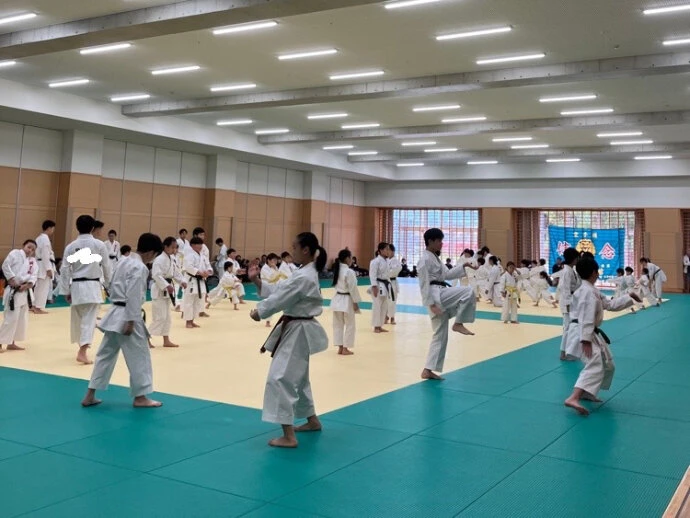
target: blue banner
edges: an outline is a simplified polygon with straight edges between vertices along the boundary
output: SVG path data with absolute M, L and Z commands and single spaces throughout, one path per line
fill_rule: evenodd
M 550 253 L 549 262 L 552 266 L 558 257 L 562 257 L 564 250 L 570 247 L 574 247 L 579 251 L 591 252 L 595 257 L 600 267 L 599 271 L 601 280 L 616 277 L 616 269 L 624 267 L 625 247 L 625 228 L 605 229 L 572 228 L 556 226 L 549 226 L 548 229 L 550 242 L 549 247 Z

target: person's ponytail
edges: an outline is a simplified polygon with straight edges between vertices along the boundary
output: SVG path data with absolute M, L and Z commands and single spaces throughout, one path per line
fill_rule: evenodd
M 319 253 L 315 260 L 315 266 L 318 272 L 323 271 L 327 263 L 328 256 L 326 250 L 322 247 L 318 245 L 317 249 Z

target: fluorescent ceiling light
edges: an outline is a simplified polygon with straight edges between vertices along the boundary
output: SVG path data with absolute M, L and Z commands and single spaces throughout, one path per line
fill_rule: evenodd
M 597 134 L 597 138 L 608 138 L 625 137 L 629 137 L 642 136 L 644 132 L 638 131 L 633 132 L 617 132 L 601 133 Z
M 349 156 L 363 156 L 376 155 L 379 153 L 376 151 L 353 151 L 348 153 Z
M 437 142 L 435 141 L 413 141 L 411 142 L 402 142 L 402 146 L 406 147 L 413 146 L 432 146 L 437 144 Z
M 517 56 L 493 58 L 478 60 L 476 62 L 477 65 L 484 65 L 502 63 L 522 61 L 529 60 L 541 59 L 547 56 L 543 53 L 536 53 L 532 54 L 522 55 Z
M 681 39 L 669 40 L 663 41 L 663 45 L 666 46 L 670 46 L 681 45 L 690 44 L 690 38 L 684 38 L 686 39 Z
M 34 18 L 38 15 L 35 13 L 25 13 L 23 14 L 9 16 L 4 18 L 0 18 L 0 24 L 6 24 L 14 22 L 22 21 Z
M 547 159 L 546 162 L 549 163 L 560 163 L 575 162 L 579 162 L 582 160 L 579 158 L 555 158 L 553 159 Z
M 461 108 L 459 104 L 450 104 L 448 105 L 440 105 L 430 106 L 414 107 L 413 110 L 415 112 L 425 112 L 436 111 L 453 110 Z
M 548 97 L 540 98 L 538 102 L 544 103 L 567 102 L 577 101 L 592 100 L 597 98 L 597 94 L 585 94 L 581 95 L 564 96 L 556 97 Z
M 118 44 L 108 45 L 81 49 L 79 54 L 86 55 L 93 54 L 102 53 L 130 48 L 132 45 L 129 43 L 122 43 Z
M 270 129 L 260 130 L 255 131 L 256 136 L 257 135 L 263 135 L 282 134 L 289 133 L 290 130 L 285 128 L 278 128 L 274 129 Z
M 110 98 L 111 102 L 119 102 L 132 101 L 149 99 L 151 96 L 148 94 L 132 94 L 128 95 L 114 96 Z
M 332 146 L 325 146 L 321 149 L 326 150 L 342 150 L 353 149 L 355 145 L 334 145 Z
M 159 75 L 181 73 L 195 71 L 200 69 L 202 67 L 195 65 L 191 66 L 177 67 L 172 68 L 160 69 L 151 71 L 152 75 Z
M 491 160 L 487 160 L 485 161 L 469 161 L 468 160 L 467 165 L 493 165 L 498 164 L 498 161 Z
M 336 54 L 338 52 L 337 49 L 325 49 L 321 50 L 305 52 L 294 53 L 279 55 L 278 58 L 280 60 L 289 60 L 305 58 Z
M 482 116 L 475 116 L 471 117 L 450 118 L 442 119 L 442 123 L 458 123 L 473 122 L 486 121 L 488 117 Z
M 328 77 L 332 80 L 341 80 L 358 78 L 379 76 L 384 75 L 384 71 L 380 70 L 375 71 L 361 72 L 356 73 L 352 73 L 336 74 Z
M 637 156 L 633 158 L 636 160 L 664 160 L 671 159 L 674 157 L 670 155 L 658 155 L 656 156 Z
M 562 116 L 577 115 L 598 114 L 611 113 L 615 110 L 611 108 L 604 108 L 600 109 L 575 110 L 562 111 L 561 114 Z
M 515 145 L 511 146 L 511 149 L 517 150 L 524 149 L 542 149 L 547 148 L 550 146 L 547 144 L 531 144 L 527 145 Z
M 407 162 L 405 163 L 399 163 L 395 165 L 398 167 L 421 167 L 425 165 L 423 162 Z
M 360 124 L 347 124 L 340 126 L 344 130 L 352 129 L 356 129 L 375 128 L 380 127 L 380 123 L 362 123 Z
M 434 148 L 432 149 L 425 149 L 424 152 L 427 153 L 436 153 L 455 152 L 459 150 L 456 148 Z
M 261 22 L 244 24 L 232 26 L 224 28 L 212 30 L 214 35 L 220 35 L 250 31 L 274 27 L 278 25 L 278 23 L 274 21 L 264 21 L 266 22 Z
M 441 0 L 401 0 L 393 2 L 383 5 L 387 9 L 392 9 L 408 7 L 439 2 Z
M 497 28 L 464 32 L 440 35 L 436 36 L 436 40 L 439 41 L 467 38 L 482 36 L 495 34 L 509 32 L 512 30 L 512 27 L 508 26 Z
M 17 62 L 13 60 L 7 60 L 3 61 L 0 61 L 0 68 L 3 68 L 13 66 L 17 64 Z
M 652 140 L 631 140 L 629 141 L 613 141 L 609 144 L 613 146 L 622 145 L 620 146 L 629 145 L 639 145 L 652 144 L 655 142 Z
M 242 83 L 244 84 L 227 85 L 223 86 L 211 87 L 210 90 L 212 92 L 219 92 L 236 90 L 247 89 L 251 89 L 256 88 L 257 85 L 253 83 Z
M 342 112 L 342 113 L 319 114 L 308 115 L 308 119 L 311 120 L 330 119 L 339 118 L 343 118 L 348 117 L 347 113 Z
M 231 119 L 233 120 L 228 120 L 220 121 L 216 122 L 217 126 L 228 126 L 245 125 L 249 125 L 253 123 L 253 120 L 249 119 Z
M 493 138 L 492 141 L 496 143 L 501 142 L 511 142 L 528 141 L 532 141 L 534 137 L 502 137 L 500 138 Z
M 684 5 L 670 6 L 668 7 L 652 8 L 644 10 L 642 14 L 647 15 L 665 14 L 673 12 L 686 11 L 690 11 L 690 4 L 686 4 Z
M 86 84 L 91 81 L 88 79 L 77 79 L 75 80 L 63 81 L 51 83 L 49 85 L 50 88 L 54 88 L 74 86 Z

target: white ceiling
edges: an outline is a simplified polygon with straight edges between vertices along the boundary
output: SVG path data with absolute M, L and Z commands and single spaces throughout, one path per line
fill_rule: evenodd
M 491 66 L 495 69 L 608 58 L 690 51 L 690 47 L 664 47 L 661 42 L 670 38 L 690 38 L 690 12 L 654 17 L 642 16 L 642 8 L 681 4 L 682 0 L 443 0 L 438 3 L 388 11 L 379 4 L 276 19 L 280 25 L 271 29 L 217 37 L 207 30 L 132 41 L 134 47 L 120 52 L 82 57 L 77 50 L 24 58 L 15 67 L 0 69 L 0 78 L 43 87 L 49 82 L 85 77 L 92 83 L 64 91 L 107 102 L 111 95 L 148 92 L 156 102 L 223 96 L 209 93 L 210 86 L 246 82 L 258 83 L 257 93 L 332 85 L 329 74 L 374 69 L 386 70 L 385 80 L 492 69 L 474 64 L 477 59 L 544 51 L 547 58 L 533 62 Z M 343 123 L 379 122 L 382 128 L 438 125 L 443 117 L 486 115 L 489 121 L 559 118 L 561 109 L 612 107 L 616 114 L 690 110 L 690 73 L 649 77 L 637 77 L 566 84 L 504 88 L 406 98 L 336 102 L 315 105 L 235 110 L 229 112 L 197 113 L 183 117 L 210 125 L 227 118 L 252 118 L 256 124 L 232 130 L 252 133 L 257 128 L 285 127 L 296 133 L 337 132 Z M 40 15 L 32 21 L 0 26 L 0 31 L 10 32 L 168 3 L 155 0 L 7 0 L 0 2 L 0 17 L 30 10 Z M 608 143 L 596 137 L 597 128 L 556 129 L 528 133 L 537 142 L 563 149 L 600 146 Z M 509 144 L 492 144 L 490 134 L 432 138 L 441 146 L 457 147 L 467 152 L 509 149 Z M 638 128 L 657 143 L 690 143 L 690 124 Z M 438 34 L 492 27 L 511 24 L 513 32 L 472 39 L 438 42 L 433 37 Z M 399 138 L 352 142 L 358 148 L 388 154 L 415 151 L 401 147 Z M 275 58 L 280 53 L 312 50 L 337 47 L 337 55 L 284 62 Z M 539 104 L 540 96 L 594 93 L 599 96 L 594 102 Z M 193 64 L 202 66 L 200 71 L 182 75 L 151 76 L 151 69 Z M 413 113 L 414 106 L 450 103 L 462 104 L 461 109 L 447 112 Z M 348 119 L 309 121 L 307 114 L 347 111 Z

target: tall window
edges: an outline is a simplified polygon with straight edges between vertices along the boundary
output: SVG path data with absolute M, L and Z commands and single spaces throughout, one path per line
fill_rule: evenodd
M 575 236 L 579 239 L 594 238 L 590 233 L 599 229 L 607 230 L 618 229 L 623 229 L 624 233 L 623 240 L 623 248 L 624 266 L 631 266 L 635 268 L 636 262 L 636 244 L 638 248 L 642 236 L 636 236 L 636 224 L 640 225 L 639 216 L 636 220 L 636 211 L 601 211 L 581 210 L 579 211 L 539 211 L 540 231 L 540 256 L 548 260 L 550 256 L 550 242 L 549 227 L 563 227 L 567 229 L 584 229 L 588 235 Z M 602 261 L 597 255 L 597 261 Z M 645 231 L 638 228 L 638 231 Z M 570 243 L 574 246 L 577 243 Z
M 424 249 L 423 233 L 429 228 L 436 227 L 442 229 L 445 235 L 442 258 L 450 257 L 454 264 L 465 248 L 477 249 L 479 240 L 480 214 L 479 210 L 449 210 L 427 209 L 420 210 L 392 209 L 392 242 L 396 247 L 396 254 L 406 258 L 409 265 L 416 265 L 419 260 Z

